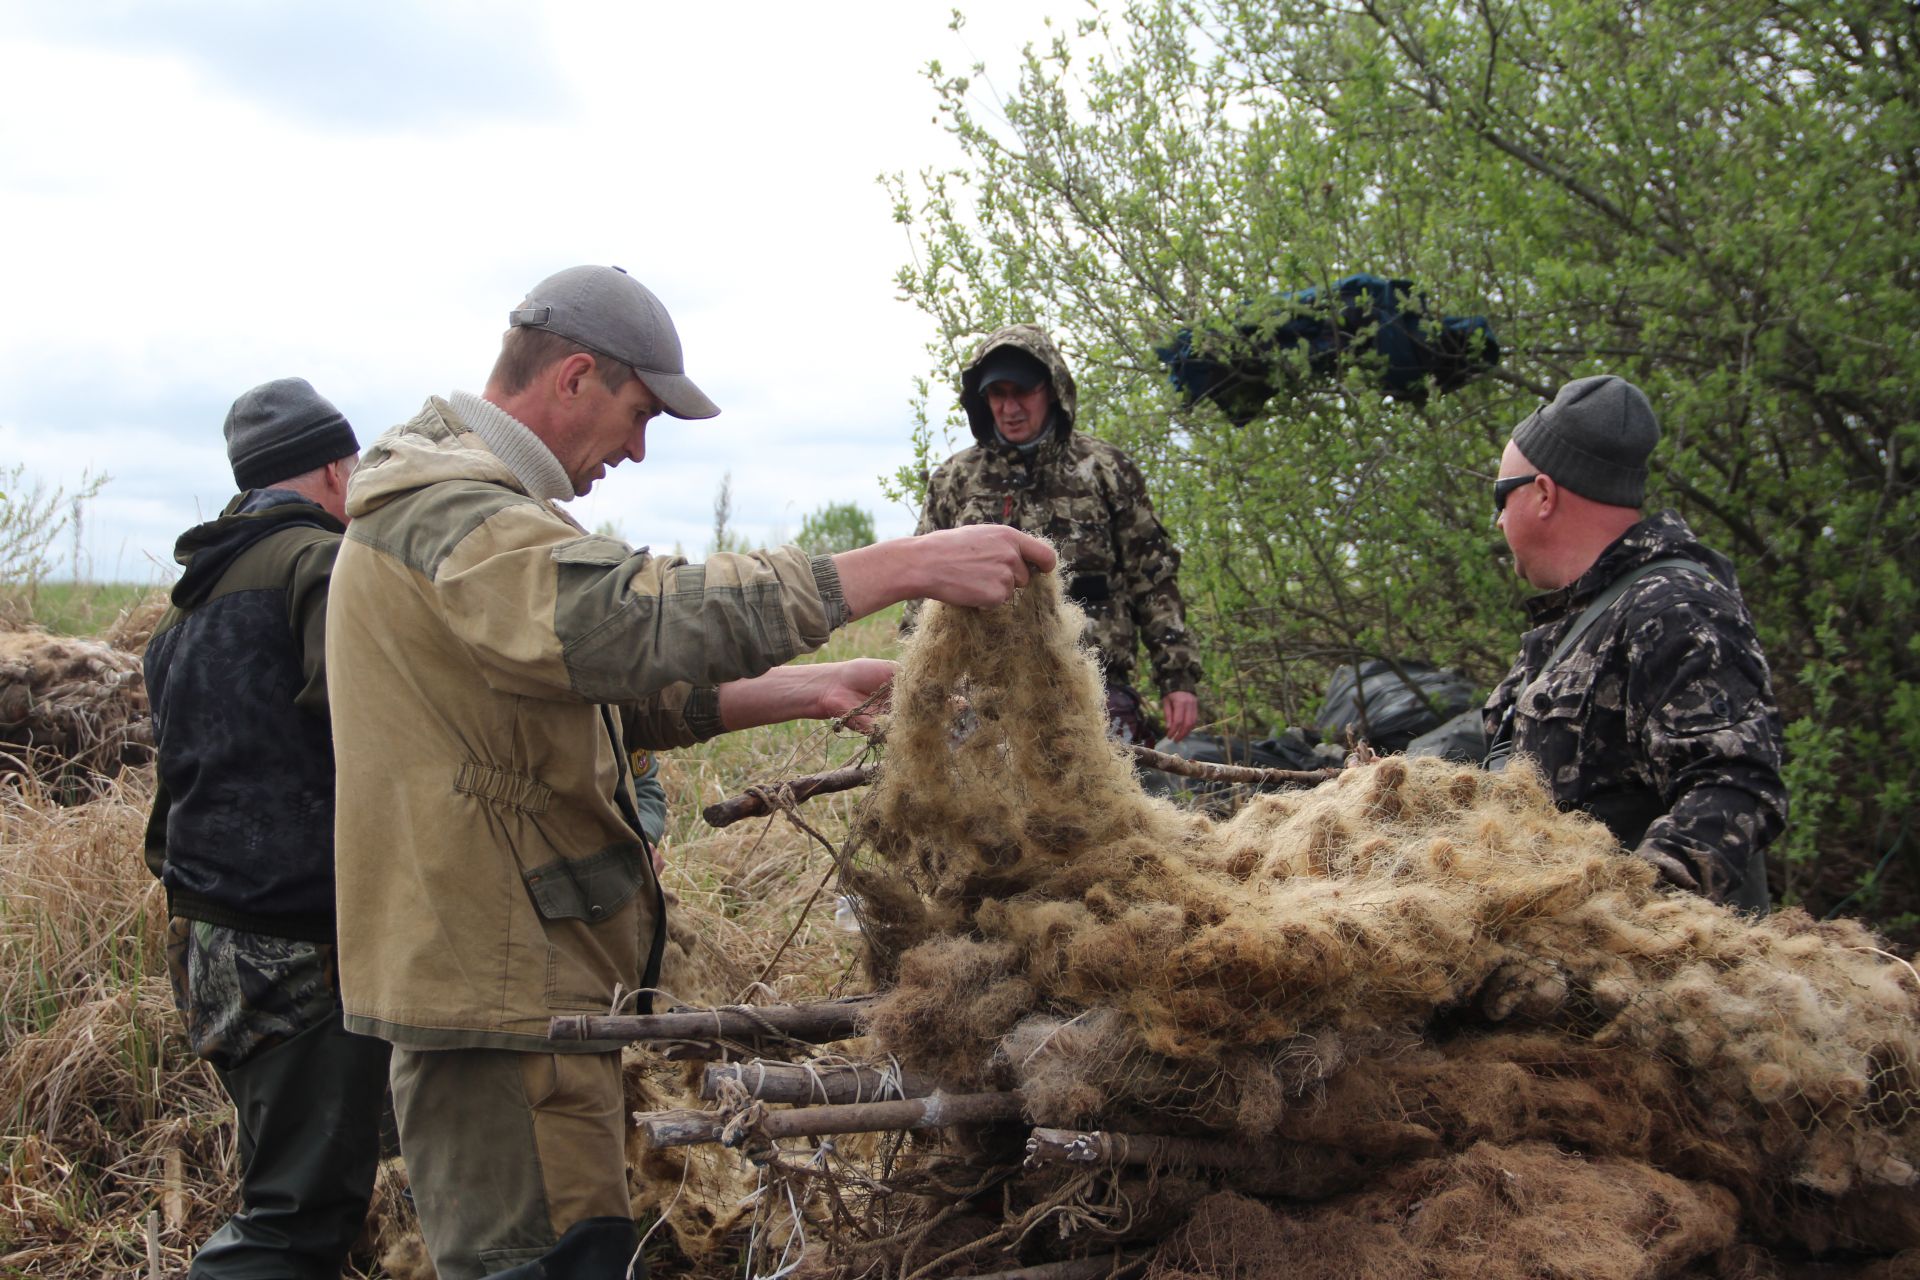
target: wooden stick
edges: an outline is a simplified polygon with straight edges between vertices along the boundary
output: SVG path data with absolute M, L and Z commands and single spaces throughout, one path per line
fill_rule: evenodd
M 1020 1119 L 1023 1102 L 1017 1093 L 947 1094 L 936 1092 L 925 1097 L 887 1101 L 800 1108 L 769 1113 L 757 1128 L 768 1139 L 861 1132 L 928 1129 L 954 1124 L 975 1124 Z
M 845 791 L 869 784 L 879 776 L 880 764 L 871 762 L 851 765 L 824 773 L 802 776 L 766 786 L 756 786 L 743 793 L 708 806 L 702 812 L 703 819 L 712 827 L 723 828 L 739 821 L 768 814 L 788 801 L 799 804 L 817 795 Z
M 752 1128 L 752 1132 L 768 1140 L 862 1132 L 918 1130 L 957 1124 L 976 1124 L 1019 1119 L 1022 1115 L 1022 1101 L 1016 1093 L 945 1094 L 936 1092 L 922 1098 L 797 1108 L 765 1113 Z M 671 1111 L 636 1117 L 636 1129 L 653 1149 L 718 1142 L 730 1118 L 721 1112 Z
M 163 1178 L 161 1190 L 161 1205 L 165 1224 L 169 1231 L 178 1232 L 184 1228 L 188 1214 L 188 1200 L 184 1184 L 184 1163 L 182 1151 L 177 1140 L 165 1150 L 163 1161 Z
M 1101 1280 L 1106 1277 L 1118 1280 L 1136 1275 L 1150 1259 L 1145 1253 L 1123 1254 L 1117 1252 L 1113 1255 L 1069 1260 L 960 1278 L 956 1280 Z
M 797 1041 L 817 1044 L 863 1035 L 862 1017 L 870 996 L 842 1000 L 799 1005 L 767 1006 L 726 1006 L 703 1010 L 681 1008 L 665 1013 L 645 1015 L 564 1015 L 551 1018 L 547 1038 L 552 1041 L 745 1040 Z
M 716 1100 L 729 1083 L 737 1084 L 752 1097 L 767 1102 L 807 1104 L 840 1104 L 927 1096 L 935 1091 L 934 1082 L 913 1072 L 889 1072 L 869 1066 L 851 1065 L 817 1066 L 813 1065 L 757 1061 L 709 1065 L 705 1070 L 700 1089 L 701 1099 Z
M 656 1150 L 675 1147 L 713 1143 L 719 1141 L 727 1120 L 726 1116 L 718 1112 L 699 1110 L 670 1110 L 635 1116 L 636 1132 L 646 1147 Z
M 1257 1144 L 1234 1140 L 1080 1131 L 1035 1127 L 1028 1140 L 1026 1166 L 1033 1168 L 1054 1164 L 1182 1165 L 1227 1170 L 1257 1167 L 1268 1163 Z
M 1301 784 L 1316 785 L 1339 775 L 1343 770 L 1336 767 L 1311 770 L 1287 770 L 1196 761 L 1136 744 L 1130 744 L 1128 749 L 1138 763 L 1159 771 L 1199 780 L 1251 784 Z
M 778 799 L 800 803 L 817 795 L 841 792 L 870 784 L 880 777 L 881 764 L 869 762 L 818 774 L 804 775 L 768 786 L 759 786 L 704 808 L 702 817 L 709 825 L 720 829 L 742 820 L 772 813 Z M 1316 785 L 1339 775 L 1342 769 L 1289 770 L 1196 761 L 1136 744 L 1127 746 L 1137 763 L 1159 771 L 1200 780 L 1228 783 Z

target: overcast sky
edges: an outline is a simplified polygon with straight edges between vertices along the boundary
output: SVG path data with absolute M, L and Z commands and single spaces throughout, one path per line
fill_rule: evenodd
M 692 376 L 724 410 L 709 423 L 660 420 L 644 464 L 621 467 L 572 510 L 589 527 L 611 520 L 631 542 L 698 554 L 710 539 L 713 497 L 724 472 L 733 474 L 735 528 L 757 542 L 795 534 L 805 513 L 836 500 L 872 510 L 882 536 L 910 532 L 913 514 L 883 500 L 876 478 L 907 461 L 912 384 L 931 326 L 895 293 L 893 274 L 911 251 L 876 175 L 953 161 L 921 69 L 935 57 L 953 70 L 981 60 L 1009 87 L 1021 45 L 1046 38 L 1043 13 L 1082 13 L 1084 4 L 973 0 L 963 32 L 948 31 L 949 5 L 918 0 L 810 5 L 748 0 L 718 6 L 584 0 L 328 0 L 328 4 L 230 0 L 0 0 L 0 69 L 10 100 L 0 128 L 0 462 L 71 490 L 87 471 L 112 477 L 88 513 L 84 551 L 92 577 L 141 580 L 169 572 L 175 535 L 221 508 L 232 488 L 219 427 L 236 394 L 273 377 L 303 375 L 345 411 L 364 443 L 413 414 L 428 394 L 481 389 L 509 309 L 546 273 L 583 262 L 618 263 L 652 288 L 675 316 Z

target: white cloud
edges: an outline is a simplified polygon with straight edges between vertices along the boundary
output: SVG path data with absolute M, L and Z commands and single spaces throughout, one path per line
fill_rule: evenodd
M 145 8 L 141 5 L 63 5 L 57 23 L 7 12 L 0 62 L 13 101 L 43 105 L 0 118 L 0 273 L 11 289 L 0 319 L 0 455 L 70 488 L 87 469 L 115 477 L 90 518 L 87 546 L 96 574 L 169 557 L 173 536 L 228 496 L 219 425 L 234 395 L 272 376 L 304 375 L 345 410 L 365 441 L 413 413 L 426 395 L 482 383 L 508 310 L 536 279 L 574 262 L 619 262 L 656 291 L 676 315 L 692 375 L 725 410 L 714 422 L 661 424 L 646 464 L 621 469 L 577 508 L 589 525 L 612 519 L 636 542 L 703 549 L 721 476 L 732 471 L 736 528 L 755 539 L 796 531 L 805 513 L 832 500 L 867 505 L 884 535 L 910 532 L 913 515 L 883 503 L 876 479 L 908 460 L 912 377 L 924 370 L 928 322 L 894 295 L 893 274 L 910 249 L 875 175 L 952 161 L 920 69 L 929 58 L 1010 66 L 1022 42 L 1046 36 L 1036 10 L 997 0 L 955 40 L 942 4 L 848 3 L 824 9 L 757 0 L 717 8 L 558 0 L 539 6 L 175 3 L 128 29 L 103 19 Z M 417 83 L 383 94 L 368 89 L 418 66 Z

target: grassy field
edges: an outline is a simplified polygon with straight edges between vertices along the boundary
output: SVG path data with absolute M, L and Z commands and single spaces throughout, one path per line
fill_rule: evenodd
M 152 787 L 151 770 L 129 770 L 86 805 L 62 806 L 33 785 L 0 784 L 0 1276 L 89 1277 L 180 1273 L 196 1245 L 231 1211 L 235 1155 L 232 1110 L 208 1067 L 188 1056 L 167 987 L 163 954 L 164 898 L 141 860 L 141 840 Z M 698 817 L 701 807 L 752 784 L 833 766 L 862 751 L 865 740 L 812 723 L 747 731 L 665 757 L 662 772 L 671 807 L 664 882 L 674 902 L 664 988 L 689 1003 L 802 999 L 852 988 L 858 939 L 834 927 L 831 852 L 785 819 L 761 820 L 715 832 Z M 355 1254 L 355 1275 L 425 1276 L 390 1170 L 383 1176 L 378 1236 Z M 649 1249 L 659 1274 L 687 1274 L 692 1266 L 678 1246 L 718 1232 L 682 1207 Z M 819 658 L 887 655 L 893 647 L 894 616 L 881 616 L 843 631 Z M 858 794 L 816 799 L 804 819 L 831 843 L 842 840 Z M 663 1106 L 673 1103 L 679 1071 L 638 1060 L 629 1064 L 630 1086 Z M 105 593 L 62 602 L 56 619 L 114 617 Z M 733 1173 L 715 1167 L 684 1172 L 722 1188 Z M 661 1204 L 643 1191 L 637 1207 Z
M 87 583 L 44 581 L 29 587 L 0 588 L 0 617 L 31 621 L 56 634 L 79 636 L 94 635 L 109 626 L 123 609 L 139 601 L 156 588 L 146 583 Z

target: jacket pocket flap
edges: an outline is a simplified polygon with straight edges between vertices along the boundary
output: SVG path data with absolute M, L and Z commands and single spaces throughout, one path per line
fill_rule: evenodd
M 540 916 L 549 920 L 578 919 L 596 923 L 612 916 L 647 882 L 647 852 L 637 844 L 619 844 L 582 858 L 557 860 L 524 872 L 523 879 Z

